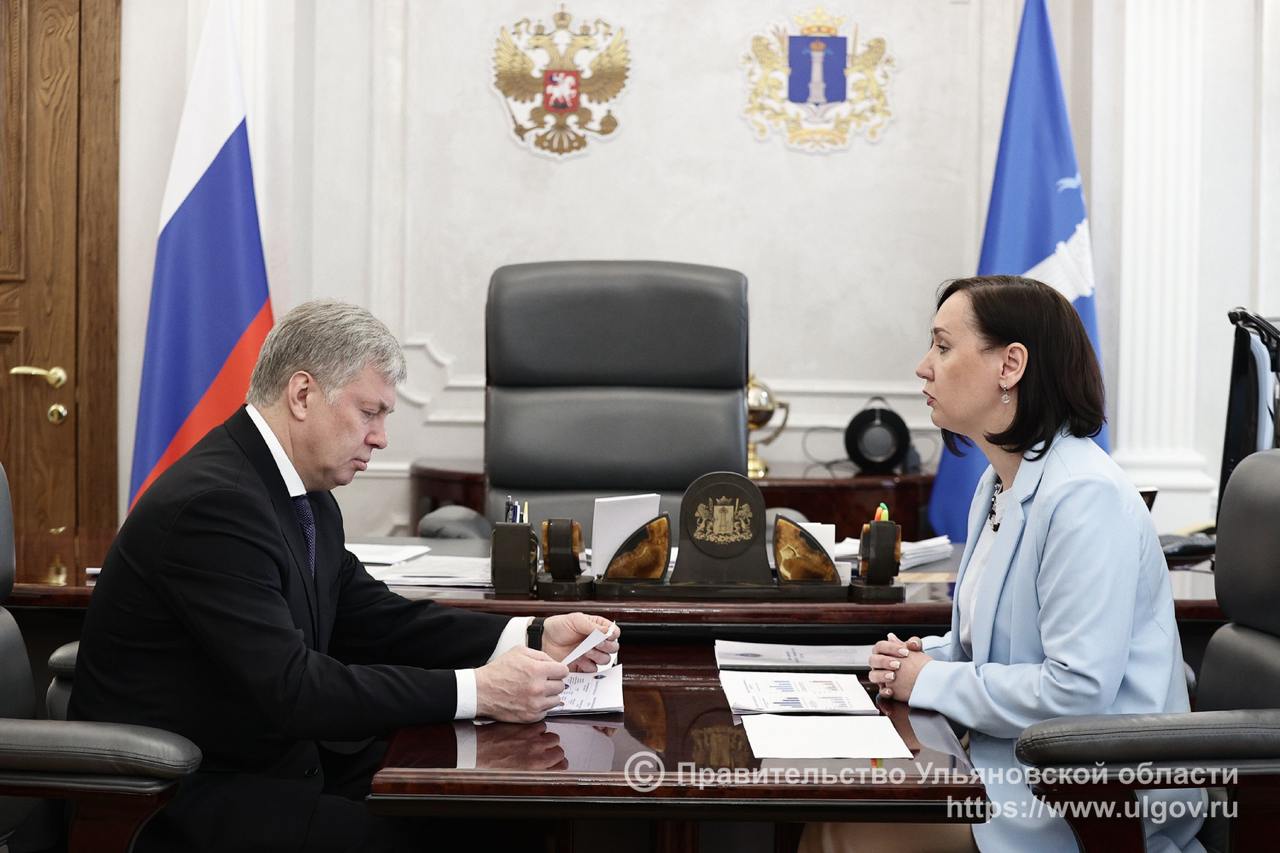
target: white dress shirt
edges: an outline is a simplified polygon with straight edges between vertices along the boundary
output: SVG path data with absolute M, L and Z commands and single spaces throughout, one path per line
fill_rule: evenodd
M 958 599 L 959 631 L 960 643 L 966 654 L 972 657 L 972 624 L 977 600 L 975 592 L 978 586 L 979 579 L 988 562 L 989 555 L 998 534 L 992 527 L 992 521 L 998 524 L 1003 516 L 1005 504 L 1010 492 L 1003 491 L 995 497 L 995 516 L 984 523 L 965 572 L 962 583 L 956 592 Z
M 276 463 L 291 498 L 306 495 L 306 488 L 279 440 L 258 410 L 251 404 L 246 404 L 246 411 L 261 435 Z M 473 719 L 477 712 L 477 692 L 474 669 L 455 669 L 457 699 L 454 719 Z M 525 644 L 530 617 L 517 617 L 511 619 L 502 632 L 493 652 L 489 658 L 489 662 L 511 649 Z

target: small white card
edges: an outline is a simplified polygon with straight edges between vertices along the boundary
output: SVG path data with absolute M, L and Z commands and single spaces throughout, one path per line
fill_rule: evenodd
M 659 515 L 660 495 L 653 493 L 640 495 L 600 498 L 595 499 L 592 528 L 591 555 L 591 572 L 597 576 L 603 576 L 609 562 L 626 539 L 638 528 Z
M 613 635 L 613 628 L 611 628 L 608 634 L 598 629 L 593 630 L 584 640 L 561 661 L 567 666 L 571 665 L 577 660 L 589 651 L 603 642 Z
M 834 562 L 835 558 L 836 534 L 836 524 L 804 522 L 799 526 L 806 530 L 824 549 Z
M 758 758 L 861 758 L 866 759 L 911 758 L 912 754 L 898 734 L 889 718 L 882 716 L 798 716 L 767 714 L 744 716 L 743 723 L 754 755 Z
M 570 673 L 565 680 L 565 687 L 560 696 L 561 703 L 547 712 L 547 716 L 574 714 L 613 713 L 624 711 L 622 690 L 623 680 L 622 666 L 616 666 L 596 673 Z

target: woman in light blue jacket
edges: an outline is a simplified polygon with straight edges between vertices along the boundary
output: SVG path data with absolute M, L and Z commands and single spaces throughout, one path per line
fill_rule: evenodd
M 1167 569 L 1152 522 L 1139 493 L 1116 463 L 1092 441 L 1104 422 L 1102 378 L 1093 350 L 1073 306 L 1048 285 L 1018 277 L 981 277 L 950 282 L 940 293 L 929 350 L 917 369 L 933 419 L 951 448 L 964 444 L 990 461 L 969 508 L 969 533 L 956 584 L 951 630 L 945 636 L 883 641 L 876 646 L 871 676 L 882 696 L 937 711 L 970 730 L 970 758 L 983 775 L 996 816 L 972 830 L 981 851 L 1075 851 L 1078 847 L 1066 822 L 1035 802 L 1014 754 L 1014 741 L 1030 724 L 1063 715 L 1181 712 L 1190 709 Z M 1202 818 L 1146 822 L 1148 851 L 1201 851 L 1194 837 Z M 1168 800 L 1181 799 L 1194 809 L 1202 791 L 1150 791 L 1151 815 L 1166 815 Z

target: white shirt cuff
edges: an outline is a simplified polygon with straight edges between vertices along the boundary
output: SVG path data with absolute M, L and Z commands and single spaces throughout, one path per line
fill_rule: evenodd
M 475 718 L 477 709 L 477 693 L 474 669 L 455 669 L 457 698 L 454 720 L 470 720 Z
M 475 724 L 470 722 L 453 724 L 456 737 L 456 769 L 472 769 L 476 768 L 477 748 L 477 736 L 475 730 Z
M 515 617 L 510 619 L 500 636 L 493 652 L 490 656 L 488 662 L 491 662 L 512 648 L 526 646 L 528 628 L 534 617 Z
M 477 711 L 477 689 L 474 669 L 455 669 L 456 683 L 456 699 L 455 720 L 469 720 L 475 718 Z M 487 662 L 491 662 L 512 648 L 526 645 L 528 627 L 532 621 L 532 617 L 513 617 L 507 624 L 503 630 L 494 649 Z

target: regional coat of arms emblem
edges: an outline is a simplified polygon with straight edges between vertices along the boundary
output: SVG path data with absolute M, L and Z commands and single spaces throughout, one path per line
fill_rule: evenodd
M 884 37 L 871 38 L 859 49 L 857 27 L 850 36 L 840 35 L 844 19 L 833 17 L 820 8 L 792 19 L 799 32 L 793 32 L 784 24 L 775 24 L 768 33 L 753 35 L 750 51 L 742 58 L 750 91 L 743 114 L 759 139 L 766 139 L 776 130 L 789 147 L 812 152 L 824 152 L 847 148 L 852 138 L 860 133 L 873 142 L 879 138 L 892 115 L 886 94 L 894 61 L 887 53 Z
M 572 28 L 572 15 L 562 9 L 553 15 L 551 28 L 526 18 L 499 32 L 494 58 L 494 85 L 506 103 L 516 137 L 531 149 L 557 157 L 584 150 L 591 136 L 606 137 L 617 130 L 618 122 L 609 107 L 597 120 L 596 111 L 619 95 L 625 86 L 630 62 L 628 46 L 621 28 L 616 31 L 601 19 Z

